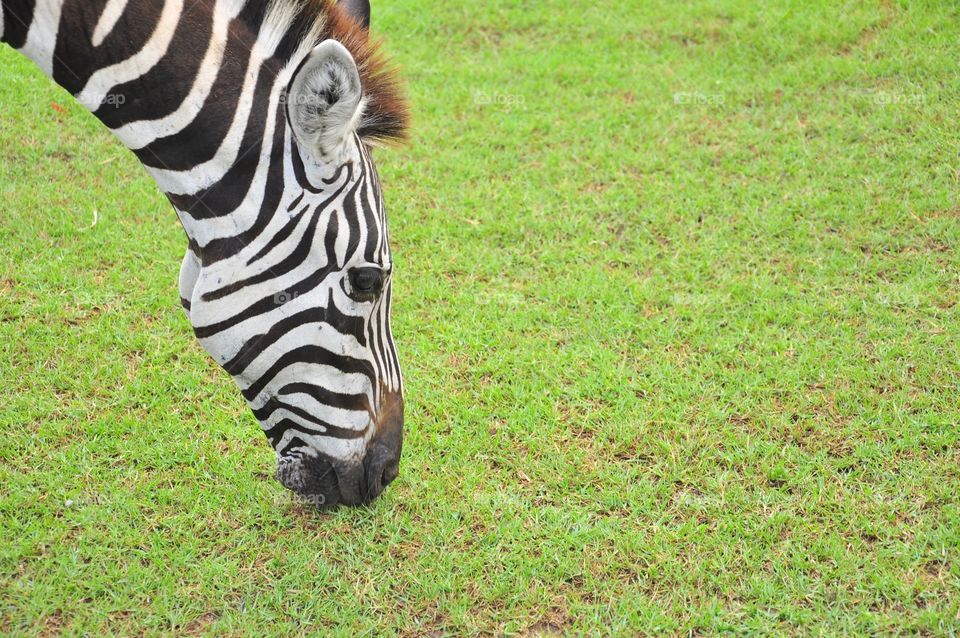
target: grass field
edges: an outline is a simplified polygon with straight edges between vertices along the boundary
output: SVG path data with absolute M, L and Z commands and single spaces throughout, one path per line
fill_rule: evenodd
M 177 303 L 176 276 L 185 241 L 171 209 L 133 157 L 65 94 L 9 49 L 0 50 L 0 628 L 4 635 L 516 635 L 660 634 L 949 635 L 960 633 L 960 205 L 959 12 L 952 2 L 715 2 L 539 3 L 374 2 L 375 22 L 408 78 L 418 124 L 410 147 L 380 154 L 396 259 L 394 331 L 405 366 L 408 422 L 401 476 L 373 506 L 319 514 L 292 500 L 272 476 L 275 456 L 231 381 L 199 348 Z

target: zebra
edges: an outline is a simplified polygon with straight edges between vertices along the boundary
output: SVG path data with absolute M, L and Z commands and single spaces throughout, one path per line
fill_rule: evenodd
M 368 504 L 398 475 L 403 432 L 403 380 L 390 325 L 393 265 L 381 186 L 372 155 L 375 148 L 404 140 L 410 116 L 397 73 L 369 32 L 370 6 L 366 0 L 167 0 L 0 0 L 0 39 L 26 57 L 94 114 L 136 155 L 170 201 L 189 240 L 179 276 L 180 300 L 200 344 L 235 380 L 277 455 L 276 478 L 292 492 L 321 506 Z

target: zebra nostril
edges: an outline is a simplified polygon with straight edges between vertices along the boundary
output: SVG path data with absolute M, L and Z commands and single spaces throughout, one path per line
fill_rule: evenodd
M 367 479 L 366 484 L 365 499 L 368 503 L 381 494 L 384 490 L 398 475 L 399 469 L 396 457 L 387 450 L 380 446 L 373 446 L 365 462 Z
M 382 485 L 385 487 L 391 483 L 399 474 L 399 463 L 393 462 L 387 465 L 384 469 L 382 477 Z

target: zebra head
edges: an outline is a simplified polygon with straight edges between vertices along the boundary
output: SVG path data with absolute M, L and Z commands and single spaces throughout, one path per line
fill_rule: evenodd
M 402 442 L 403 406 L 401 373 L 390 327 L 392 262 L 380 184 L 363 131 L 369 106 L 355 58 L 343 44 L 329 38 L 311 50 L 293 69 L 278 97 L 275 149 L 281 149 L 283 170 L 263 180 L 264 201 L 271 201 L 270 189 L 276 189 L 276 206 L 264 231 L 226 258 L 210 263 L 189 253 L 181 272 L 181 293 L 187 295 L 191 322 L 203 346 L 235 378 L 278 456 L 277 478 L 284 486 L 320 505 L 365 503 L 377 496 L 397 475 Z
M 190 241 L 180 275 L 180 297 L 201 345 L 233 376 L 278 455 L 277 477 L 286 487 L 323 505 L 371 501 L 397 475 L 403 428 L 402 379 L 390 327 L 392 261 L 380 185 L 370 152 L 374 144 L 403 139 L 408 117 L 398 80 L 369 33 L 369 0 L 214 0 L 210 2 L 162 1 L 0 0 L 0 40 L 25 54 L 107 126 L 138 157 L 172 203 Z

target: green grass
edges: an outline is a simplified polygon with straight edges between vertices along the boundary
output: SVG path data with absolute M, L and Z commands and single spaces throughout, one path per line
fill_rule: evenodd
M 169 206 L 133 158 L 60 90 L 7 48 L 0 53 L 0 633 L 11 635 L 449 635 L 667 634 L 950 635 L 960 633 L 960 258 L 959 13 L 952 2 L 730 2 L 522 3 L 374 2 L 376 24 L 405 70 L 418 121 L 412 146 L 379 154 L 397 262 L 395 334 L 405 366 L 408 422 L 401 477 L 372 506 L 320 515 L 292 501 L 272 478 L 275 457 L 231 381 L 199 348 L 177 304 L 176 276 L 185 241 Z

